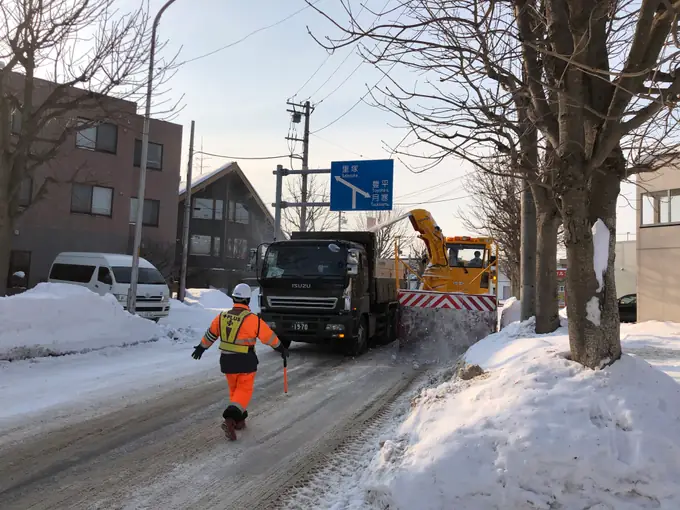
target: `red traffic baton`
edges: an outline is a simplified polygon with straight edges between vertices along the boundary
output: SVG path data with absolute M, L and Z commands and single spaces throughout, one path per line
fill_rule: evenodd
M 287 357 L 284 357 L 283 362 L 283 367 L 284 387 L 284 393 L 287 394 L 288 392 L 288 387 L 287 366 Z

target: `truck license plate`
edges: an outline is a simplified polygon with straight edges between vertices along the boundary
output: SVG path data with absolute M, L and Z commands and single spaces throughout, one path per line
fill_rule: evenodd
M 307 323 L 299 322 L 294 322 L 292 326 L 293 326 L 293 330 L 298 331 L 307 331 L 308 329 L 308 325 Z

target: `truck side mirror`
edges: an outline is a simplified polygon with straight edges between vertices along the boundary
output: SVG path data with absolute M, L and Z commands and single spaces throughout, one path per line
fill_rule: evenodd
M 354 249 L 349 249 L 347 257 L 347 271 L 348 275 L 358 275 L 359 271 L 359 252 Z
M 497 260 L 497 257 L 495 256 L 491 256 L 490 259 L 490 264 L 495 264 Z

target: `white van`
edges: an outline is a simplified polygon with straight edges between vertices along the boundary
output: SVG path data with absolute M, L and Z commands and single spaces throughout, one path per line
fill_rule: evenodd
M 84 286 L 101 295 L 109 293 L 114 295 L 124 308 L 127 308 L 127 298 L 130 285 L 133 256 L 132 255 L 83 252 L 63 252 L 58 255 L 51 266 L 48 281 L 52 283 L 64 283 Z M 136 312 L 139 316 L 157 321 L 169 314 L 169 288 L 160 272 L 147 260 L 139 258 L 139 272 L 137 292 Z

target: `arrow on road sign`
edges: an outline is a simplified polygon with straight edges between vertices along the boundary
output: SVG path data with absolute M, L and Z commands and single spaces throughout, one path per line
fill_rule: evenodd
M 339 176 L 335 176 L 336 181 L 348 187 L 352 190 L 352 209 L 356 209 L 356 194 L 359 193 L 366 198 L 370 198 L 370 194 L 362 189 L 357 187 L 349 182 L 343 179 Z

